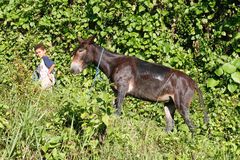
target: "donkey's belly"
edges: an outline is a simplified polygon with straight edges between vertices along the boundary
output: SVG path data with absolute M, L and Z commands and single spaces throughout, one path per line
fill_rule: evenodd
M 174 99 L 173 94 L 165 94 L 157 95 L 145 92 L 144 93 L 142 92 L 134 92 L 127 94 L 136 98 L 149 101 L 156 102 L 164 102 L 162 103 L 168 102 L 172 99 Z
M 136 82 L 135 82 L 134 86 L 133 84 L 128 87 L 132 90 L 129 90 L 128 94 L 133 96 L 137 98 L 144 99 L 152 101 L 160 101 L 162 102 L 169 101 L 171 95 L 168 93 L 166 93 L 166 90 L 162 87 L 164 87 L 164 83 L 162 81 L 154 79 L 152 80 L 147 79 L 149 80 L 143 80 Z

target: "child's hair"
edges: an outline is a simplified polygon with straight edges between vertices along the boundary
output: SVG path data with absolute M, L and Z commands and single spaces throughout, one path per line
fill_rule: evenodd
M 40 48 L 40 49 L 45 50 L 46 50 L 46 48 L 44 44 L 42 43 L 37 44 L 34 48 L 35 50 L 35 51 Z

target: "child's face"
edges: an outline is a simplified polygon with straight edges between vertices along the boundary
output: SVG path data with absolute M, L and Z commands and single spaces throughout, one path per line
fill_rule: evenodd
M 35 52 L 37 56 L 41 58 L 42 57 L 45 55 L 46 51 L 45 49 L 38 48 L 38 50 L 37 48 Z

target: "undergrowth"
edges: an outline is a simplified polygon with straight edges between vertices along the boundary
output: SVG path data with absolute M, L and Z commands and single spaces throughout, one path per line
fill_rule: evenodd
M 113 95 L 109 92 L 103 90 L 99 91 L 94 89 L 90 93 L 89 89 L 81 89 L 82 85 L 70 85 L 63 87 L 56 87 L 52 90 L 44 91 L 39 90 L 37 86 L 29 84 L 28 87 L 22 86 L 24 91 L 20 94 L 15 90 L 2 90 L 2 93 L 0 107 L 1 112 L 0 117 L 0 131 L 2 136 L 0 142 L 0 151 L 1 159 L 150 159 L 237 159 L 240 153 L 239 148 L 239 131 L 226 132 L 228 126 L 220 126 L 226 123 L 230 125 L 236 123 L 238 118 L 233 122 L 221 122 L 221 118 L 214 117 L 218 110 L 213 113 L 210 112 L 211 121 L 209 126 L 204 125 L 201 110 L 197 109 L 198 104 L 194 103 L 191 116 L 197 127 L 196 133 L 193 138 L 190 132 L 180 116 L 176 114 L 176 126 L 173 132 L 169 134 L 164 132 L 165 121 L 161 104 L 152 103 L 141 101 L 131 104 L 132 98 L 127 98 L 124 104 L 123 115 L 119 117 L 115 116 L 112 106 Z

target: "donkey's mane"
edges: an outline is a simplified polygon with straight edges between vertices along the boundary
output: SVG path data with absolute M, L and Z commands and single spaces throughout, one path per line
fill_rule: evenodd
M 122 55 L 115 53 L 112 52 L 96 44 L 93 44 L 94 48 L 95 47 L 101 52 L 102 49 L 104 49 L 104 54 L 105 54 L 110 57 L 121 57 L 125 55 Z

